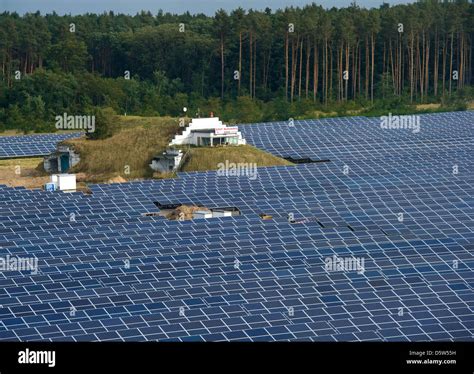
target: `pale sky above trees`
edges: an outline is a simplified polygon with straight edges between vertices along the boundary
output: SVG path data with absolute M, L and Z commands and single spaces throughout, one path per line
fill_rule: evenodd
M 231 10 L 240 6 L 245 9 L 264 9 L 268 7 L 274 10 L 288 6 L 301 6 L 309 4 L 313 1 L 309 0 L 76 0 L 72 1 L 68 0 L 0 0 L 0 11 L 15 11 L 21 14 L 28 12 L 34 12 L 39 10 L 43 13 L 50 13 L 54 11 L 59 14 L 65 14 L 100 13 L 111 10 L 118 13 L 134 14 L 142 10 L 150 11 L 154 14 L 160 9 L 166 12 L 179 13 L 183 12 L 213 14 L 217 9 L 222 8 L 226 10 Z M 415 2 L 410 0 L 358 0 L 357 5 L 364 7 L 378 7 L 383 3 L 395 4 L 410 3 Z M 323 0 L 314 2 L 324 7 L 348 7 L 353 0 Z

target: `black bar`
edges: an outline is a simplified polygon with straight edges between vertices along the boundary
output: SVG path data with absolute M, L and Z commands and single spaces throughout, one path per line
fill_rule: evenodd
M 215 367 L 221 372 L 236 372 L 251 373 L 257 370 L 267 373 L 271 370 L 291 373 L 306 372 L 311 373 L 376 372 L 381 374 L 388 373 L 474 373 L 474 342 L 404 343 L 226 343 L 98 343 L 0 343 L 0 374 L 7 374 L 21 372 L 59 372 L 57 373 L 111 371 L 139 373 L 144 372 L 180 372 L 191 369 L 194 374 Z M 19 363 L 19 351 L 38 351 L 55 351 L 54 367 L 50 367 L 46 364 Z M 451 362 L 431 362 L 426 360 L 448 360 Z M 418 363 L 408 363 L 407 360 L 422 360 Z

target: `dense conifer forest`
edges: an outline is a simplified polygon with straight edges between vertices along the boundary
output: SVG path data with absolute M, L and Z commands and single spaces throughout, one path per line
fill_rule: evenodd
M 259 121 L 311 117 L 318 113 L 364 109 L 402 110 L 415 104 L 438 103 L 456 109 L 462 109 L 466 100 L 472 99 L 474 4 L 464 1 L 451 2 L 423 1 L 417 3 L 366 9 L 353 4 L 349 7 L 325 9 L 314 4 L 303 7 L 261 11 L 236 9 L 229 13 L 219 9 L 213 16 L 154 12 L 142 12 L 133 16 L 113 13 L 76 15 L 1 13 L 0 18 L 0 130 L 18 128 L 27 131 L 49 131 L 54 129 L 54 117 L 63 113 L 82 114 L 110 106 L 117 114 L 181 116 L 183 107 L 188 107 L 190 116 L 212 111 L 228 121 Z

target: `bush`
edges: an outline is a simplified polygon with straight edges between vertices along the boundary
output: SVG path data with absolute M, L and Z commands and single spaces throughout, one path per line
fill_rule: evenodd
M 224 116 L 225 120 L 227 116 L 229 121 L 231 119 L 236 122 L 247 123 L 254 122 L 258 122 L 262 120 L 262 111 L 259 105 L 261 103 L 257 100 L 253 100 L 247 96 L 239 96 L 236 101 L 230 103 L 226 105 L 226 116 Z
M 86 133 L 87 137 L 90 139 L 105 139 L 110 137 L 116 132 L 117 128 L 116 119 L 116 115 L 115 111 L 111 108 L 107 108 L 103 109 L 99 108 L 94 108 L 91 115 L 95 116 L 95 131 Z

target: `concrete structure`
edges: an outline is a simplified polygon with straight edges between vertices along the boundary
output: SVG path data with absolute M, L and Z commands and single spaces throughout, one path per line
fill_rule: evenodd
M 72 149 L 67 146 L 58 146 L 56 150 L 49 155 L 44 157 L 44 161 L 43 163 L 45 171 L 52 173 L 64 173 L 68 171 L 72 167 L 79 163 L 80 159 L 79 154 L 75 153 L 73 149 Z
M 225 125 L 216 117 L 209 118 L 202 118 L 192 119 L 191 123 L 186 127 L 182 134 L 176 135 L 170 144 L 170 146 L 187 144 L 188 145 L 204 146 L 227 145 L 239 145 L 246 144 L 246 140 L 242 138 L 242 134 L 238 131 L 238 127 L 236 126 L 229 127 Z
M 213 210 L 212 211 L 212 217 L 229 217 L 233 216 L 234 213 L 231 211 L 215 209 Z
M 71 192 L 76 191 L 76 174 L 52 174 L 51 177 L 51 182 L 46 184 L 45 188 L 50 191 L 58 190 L 67 192 Z M 54 184 L 54 188 L 50 185 Z
M 183 160 L 183 152 L 178 149 L 168 149 L 160 156 L 153 157 L 150 167 L 154 170 L 162 173 L 167 172 L 171 172 L 177 170 Z
M 193 213 L 193 218 L 196 219 L 204 219 L 211 218 L 213 217 L 213 213 L 209 210 L 198 210 Z
M 229 207 L 225 208 L 214 208 L 198 210 L 193 213 L 193 218 L 196 219 L 205 219 L 221 217 L 227 217 L 236 216 L 240 215 L 240 211 L 237 208 L 233 207 Z

